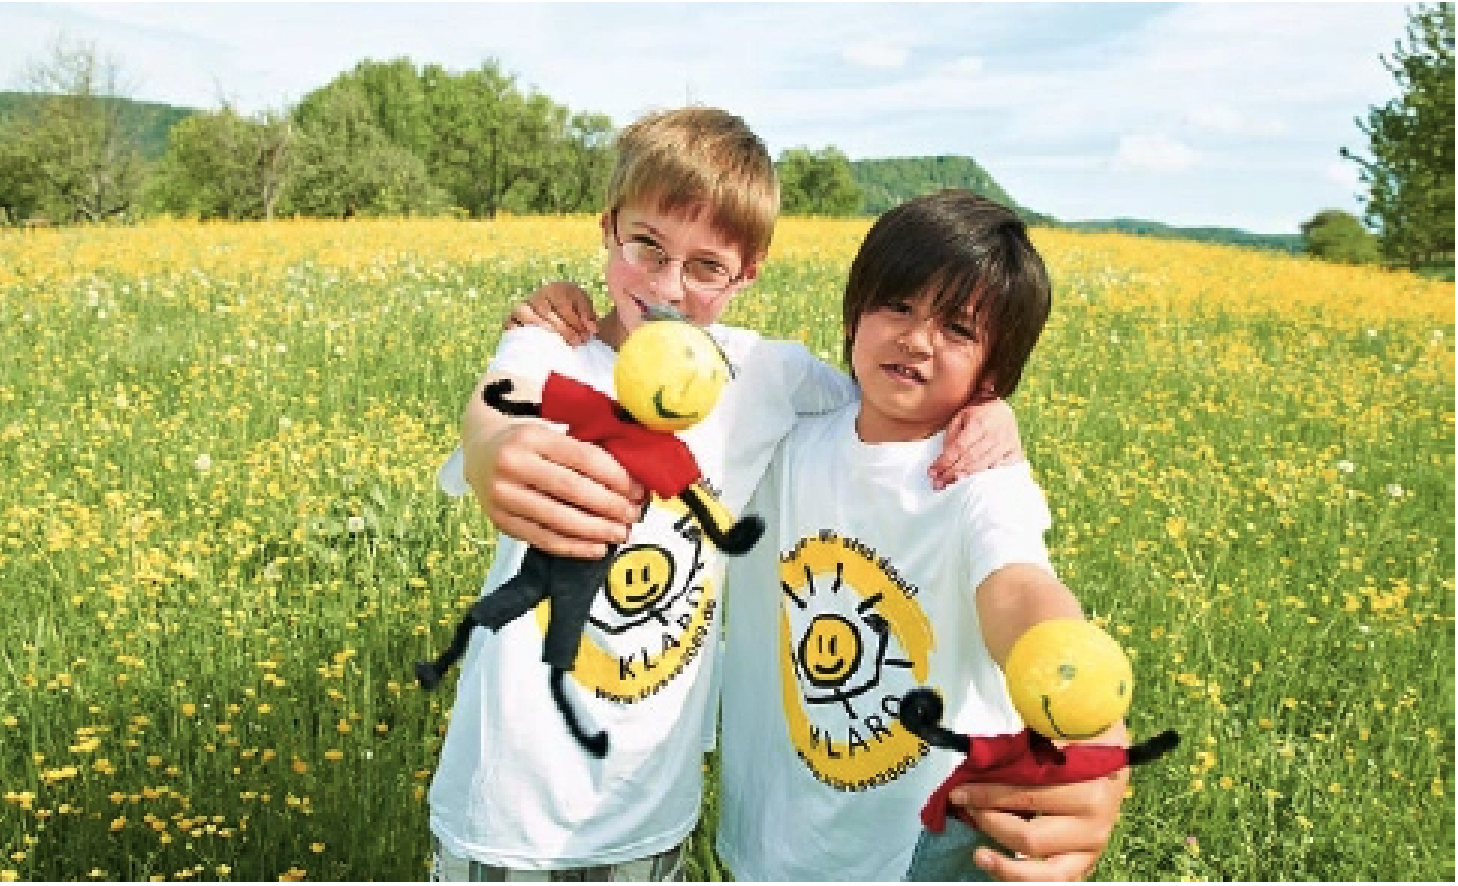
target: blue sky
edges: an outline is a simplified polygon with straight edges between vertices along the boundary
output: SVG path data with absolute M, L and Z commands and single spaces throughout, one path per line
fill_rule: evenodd
M 853 159 L 948 154 L 972 156 L 1022 205 L 1067 220 L 1137 217 L 1178 225 L 1221 225 L 1263 233 L 1297 233 L 1299 224 L 1326 207 L 1361 213 L 1356 167 L 1337 152 L 1367 145 L 1354 120 L 1397 94 L 1397 85 L 1380 61 L 1406 33 L 1403 3 L 155 3 L 18 3 L 0 2 L 0 88 L 23 88 L 27 63 L 46 59 L 58 38 L 86 43 L 117 63 L 131 98 L 214 109 L 222 97 L 248 112 L 285 108 L 362 59 L 408 58 L 461 71 L 493 58 L 526 89 L 536 89 L 574 111 L 602 111 L 620 125 L 649 109 L 696 103 L 721 106 L 744 116 L 777 155 L 788 148 L 836 146 Z

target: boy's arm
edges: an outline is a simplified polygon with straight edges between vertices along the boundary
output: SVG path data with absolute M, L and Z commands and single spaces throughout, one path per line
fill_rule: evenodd
M 1070 785 L 1048 786 L 1013 786 L 989 784 L 965 784 L 950 794 L 952 804 L 964 807 L 977 828 L 995 843 L 1015 854 L 1008 855 L 986 846 L 978 847 L 974 861 L 999 880 L 1042 881 L 1067 881 L 1083 879 L 1094 870 L 1117 822 L 1129 773 L 1127 767 L 1108 777 Z M 1057 578 L 1041 567 L 1016 563 L 999 569 L 983 581 L 977 592 L 978 613 L 987 647 L 1001 667 L 1014 642 L 1027 628 L 1045 619 L 1063 617 L 1084 618 L 1077 599 Z M 1121 721 L 1094 742 L 1127 745 L 1127 732 Z
M 961 478 L 990 468 L 1011 465 L 1025 460 L 1015 414 L 1005 400 L 999 399 L 968 405 L 956 414 L 948 424 L 942 452 L 933 460 L 929 470 L 933 488 L 939 490 Z
M 474 389 L 463 415 L 461 437 L 463 472 L 482 510 L 497 530 L 554 555 L 585 559 L 606 556 L 608 544 L 622 543 L 638 514 L 644 491 L 611 456 L 597 446 L 570 437 L 537 418 L 507 416 L 489 406 L 481 397 L 486 384 L 505 377 L 513 380 L 513 399 L 540 401 L 542 382 L 489 371 Z

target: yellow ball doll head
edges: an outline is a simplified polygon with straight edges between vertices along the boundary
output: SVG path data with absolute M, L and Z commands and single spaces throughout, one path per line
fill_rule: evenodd
M 1090 739 L 1101 734 L 1127 713 L 1132 700 L 1133 676 L 1129 660 L 1117 642 L 1099 627 L 1080 619 L 1053 619 L 1039 623 L 1025 632 L 1014 645 L 1005 662 L 1004 673 L 1011 700 L 1026 726 L 1054 740 Z
M 615 386 L 618 401 L 632 417 L 648 428 L 665 431 L 681 431 L 705 419 L 713 409 L 730 377 L 729 367 L 719 346 L 703 329 L 682 320 L 653 319 L 633 331 L 621 345 L 615 369 Z

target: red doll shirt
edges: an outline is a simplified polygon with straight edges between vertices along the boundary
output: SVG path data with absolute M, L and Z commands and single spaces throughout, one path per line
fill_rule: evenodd
M 671 432 L 654 430 L 624 418 L 617 403 L 592 387 L 552 371 L 547 378 L 541 399 L 541 414 L 544 419 L 567 425 L 568 433 L 575 438 L 598 445 L 616 458 L 630 474 L 661 498 L 672 498 L 679 495 L 701 477 L 701 471 L 688 447 Z

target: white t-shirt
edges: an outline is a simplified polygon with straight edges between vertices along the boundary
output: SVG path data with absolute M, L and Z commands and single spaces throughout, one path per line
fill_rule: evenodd
M 656 581 L 664 590 L 615 605 L 607 590 L 599 592 L 567 690 L 569 702 L 588 731 L 608 731 L 611 748 L 604 759 L 592 758 L 571 738 L 549 693 L 549 668 L 541 661 L 545 619 L 542 606 L 496 631 L 477 629 L 462 660 L 454 709 L 429 794 L 431 830 L 448 852 L 495 866 L 523 869 L 557 869 L 617 863 L 670 849 L 684 839 L 697 821 L 702 791 L 703 750 L 713 730 L 715 677 L 724 557 L 697 532 L 681 501 L 654 501 L 616 556 L 634 580 Z M 794 343 L 765 340 L 747 330 L 709 326 L 736 372 L 710 417 L 682 434 L 708 482 L 731 512 L 739 517 L 775 448 L 801 414 L 820 413 L 847 402 L 854 390 L 848 378 Z M 545 330 L 526 328 L 507 332 L 490 369 L 532 379 L 556 370 L 612 395 L 616 352 L 596 339 L 575 349 Z M 517 572 L 526 547 L 518 540 L 499 534 L 496 555 L 482 589 L 487 593 Z M 455 496 L 467 491 L 458 449 L 440 470 L 440 486 Z
M 805 421 L 788 436 L 749 506 L 768 522 L 764 541 L 729 566 L 721 708 L 721 799 L 717 850 L 739 881 L 895 881 L 905 874 L 922 827 L 918 816 L 926 800 L 960 761 L 958 753 L 926 747 L 896 720 L 897 702 L 908 689 L 925 685 L 938 689 L 947 704 L 944 725 L 961 733 L 988 735 L 1021 729 L 1000 670 L 983 643 L 975 601 L 976 588 L 995 570 L 1010 563 L 1034 563 L 1052 571 L 1042 534 L 1052 523 L 1045 500 L 1026 463 L 979 473 L 934 493 L 926 470 L 943 445 L 943 434 L 918 442 L 866 445 L 855 434 L 856 403 Z

